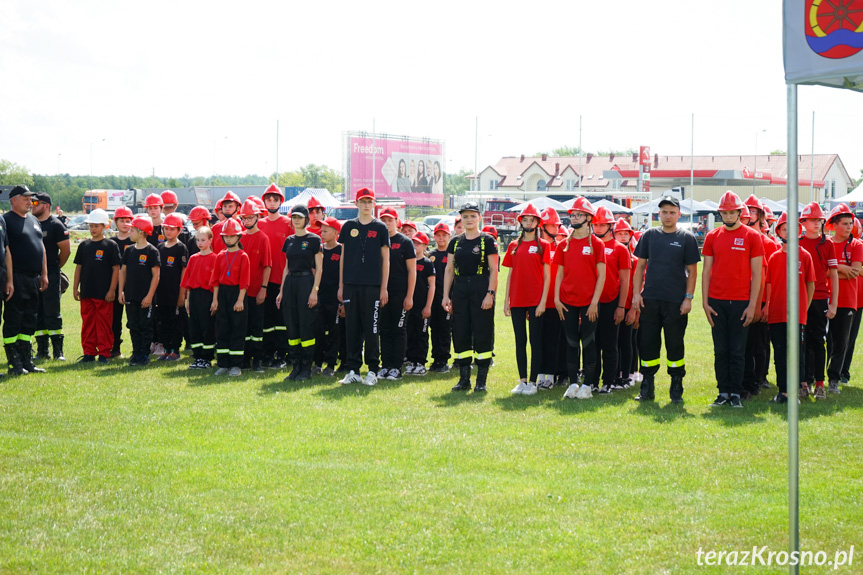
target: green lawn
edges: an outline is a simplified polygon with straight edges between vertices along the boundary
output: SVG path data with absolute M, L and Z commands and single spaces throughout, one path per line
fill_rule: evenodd
M 511 327 L 498 304 L 497 355 L 486 395 L 450 393 L 455 374 L 381 382 L 377 387 L 347 386 L 319 378 L 301 385 L 282 383 L 285 373 L 247 374 L 236 380 L 187 371 L 187 362 L 133 369 L 118 361 L 102 368 L 48 362 L 48 374 L 0 380 L 0 572 L 205 572 L 674 573 L 781 572 L 781 568 L 698 567 L 698 549 L 733 551 L 765 545 L 778 552 L 787 548 L 787 431 L 784 409 L 768 402 L 775 388 L 738 410 L 708 408 L 715 395 L 710 334 L 699 304 L 693 311 L 688 334 L 685 405 L 669 404 L 666 375 L 658 378 L 657 403 L 643 405 L 633 401 L 637 388 L 590 400 L 562 400 L 562 387 L 530 397 L 509 395 L 516 381 Z M 853 371 L 858 379 L 827 401 L 800 405 L 800 500 L 801 548 L 829 553 L 863 546 L 861 454 L 863 450 L 863 370 L 858 360 Z M 64 295 L 68 358 L 79 356 L 77 303 Z M 861 572 L 862 556 L 840 572 Z

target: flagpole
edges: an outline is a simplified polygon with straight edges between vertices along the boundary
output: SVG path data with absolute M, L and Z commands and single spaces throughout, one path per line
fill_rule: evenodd
M 787 175 L 787 234 L 788 238 L 787 271 L 787 364 L 788 397 L 787 406 L 788 440 L 788 487 L 789 533 L 788 551 L 791 557 L 799 548 L 799 515 L 798 482 L 799 478 L 798 423 L 798 388 L 801 380 L 799 370 L 800 336 L 798 303 L 799 299 L 798 270 L 799 252 L 798 235 L 793 224 L 798 222 L 798 211 L 799 181 L 797 88 L 797 84 L 787 84 L 787 148 L 788 152 Z M 795 575 L 800 572 L 798 566 L 789 564 L 789 573 Z

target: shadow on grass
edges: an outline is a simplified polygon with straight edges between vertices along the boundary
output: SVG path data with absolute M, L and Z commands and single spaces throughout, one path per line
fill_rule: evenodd
M 779 404 L 771 401 L 777 392 L 774 387 L 763 391 L 760 395 L 745 401 L 742 410 L 728 407 L 710 407 L 708 412 L 702 414 L 702 417 L 716 420 L 727 426 L 734 426 L 755 423 L 761 423 L 765 414 L 774 413 L 787 420 L 787 404 Z M 802 401 L 798 408 L 798 420 L 803 421 L 814 418 L 832 416 L 849 408 L 859 408 L 863 403 L 863 390 L 845 386 L 840 395 L 834 395 L 828 394 L 827 399 L 815 401 L 811 398 Z
M 476 392 L 454 391 L 449 390 L 439 395 L 430 397 L 431 401 L 438 407 L 453 407 L 468 403 L 477 403 L 484 402 L 487 398 L 489 392 Z
M 686 401 L 679 404 L 673 403 L 668 400 L 664 405 L 657 401 L 645 402 L 635 402 L 635 407 L 630 411 L 634 414 L 653 418 L 656 423 L 666 423 L 675 421 L 681 419 L 694 418 L 695 414 L 689 413 L 686 409 Z

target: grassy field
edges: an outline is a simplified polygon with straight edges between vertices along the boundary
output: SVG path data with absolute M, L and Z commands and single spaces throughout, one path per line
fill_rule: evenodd
M 132 369 L 120 361 L 97 367 L 47 362 L 48 373 L 0 381 L 0 572 L 83 572 L 500 573 L 504 572 L 657 573 L 781 572 L 782 568 L 699 567 L 697 551 L 751 550 L 756 544 L 778 552 L 787 548 L 787 429 L 784 409 L 768 402 L 776 387 L 737 410 L 708 408 L 715 394 L 710 333 L 697 299 L 687 336 L 685 405 L 669 404 L 666 375 L 657 379 L 657 403 L 633 402 L 637 387 L 590 400 L 562 400 L 562 387 L 530 397 L 509 395 L 516 380 L 511 326 L 497 305 L 497 356 L 486 395 L 450 393 L 455 374 L 381 382 L 377 387 L 345 386 L 318 377 L 302 385 L 282 383 L 285 373 L 247 374 L 232 380 L 187 371 L 188 361 Z M 859 557 L 839 572 L 861 572 L 863 537 L 861 454 L 863 450 L 863 370 L 858 359 L 852 371 L 858 377 L 837 396 L 800 406 L 800 498 L 801 548 L 832 554 L 856 545 Z M 80 315 L 69 293 L 64 305 L 68 358 L 79 356 Z

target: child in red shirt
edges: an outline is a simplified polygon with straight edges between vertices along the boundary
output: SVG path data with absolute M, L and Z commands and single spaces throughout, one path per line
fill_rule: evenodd
M 210 279 L 210 284 L 213 289 L 213 299 L 210 310 L 215 315 L 216 321 L 217 340 L 216 349 L 219 367 L 214 374 L 240 376 L 247 326 L 247 310 L 245 306 L 245 298 L 250 280 L 250 267 L 248 255 L 238 247 L 242 231 L 240 223 L 234 219 L 227 219 L 221 228 L 221 236 L 225 249 L 219 252 Z
M 194 240 L 198 250 L 190 259 L 181 283 L 185 291 L 185 306 L 189 319 L 190 344 L 195 360 L 188 369 L 209 369 L 215 353 L 215 322 L 211 308 L 213 300 L 213 289 L 210 283 L 217 256 L 211 250 L 213 234 L 209 226 L 201 226 L 196 231 Z
M 539 238 L 537 230 L 541 221 L 539 212 L 532 204 L 528 204 L 517 218 L 522 228 L 519 238 L 509 243 L 502 265 L 512 269 L 508 275 L 504 303 L 504 315 L 511 316 L 515 338 L 516 361 L 520 380 L 511 393 L 515 394 L 532 395 L 536 393 L 538 372 L 540 366 L 542 338 L 541 317 L 545 311 L 550 281 L 550 260 L 551 246 L 547 241 Z M 527 337 L 526 321 L 530 327 L 531 367 L 528 379 L 527 362 Z
M 788 328 L 787 305 L 787 240 L 788 236 L 787 215 L 783 213 L 776 225 L 776 232 L 782 243 L 781 250 L 773 253 L 768 262 L 766 282 L 766 303 L 763 310 L 769 325 L 769 334 L 773 347 L 778 393 L 772 401 L 785 404 L 788 400 L 787 391 L 787 332 Z M 805 348 L 804 343 L 807 312 L 815 291 L 815 272 L 811 255 L 802 247 L 799 251 L 798 271 L 799 285 L 798 289 L 799 311 L 799 323 L 797 328 L 799 348 L 799 378 L 802 383 L 805 378 Z M 805 382 L 800 384 L 801 388 L 809 388 Z

